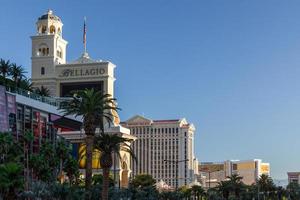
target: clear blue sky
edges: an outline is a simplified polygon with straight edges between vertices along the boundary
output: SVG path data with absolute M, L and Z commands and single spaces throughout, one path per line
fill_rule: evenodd
M 64 21 L 63 36 L 69 42 L 67 56 L 67 60 L 75 60 L 82 52 L 82 36 L 83 16 L 87 17 L 87 28 L 88 52 L 93 58 L 109 60 L 116 64 L 116 96 L 122 110 L 120 115 L 124 120 L 136 114 L 140 114 L 153 119 L 186 118 L 196 126 L 196 155 L 200 161 L 219 161 L 229 159 L 246 159 L 259 158 L 271 163 L 271 173 L 274 178 L 287 178 L 286 171 L 300 171 L 300 30 L 300 1 L 264 0 L 248 1 L 234 0 L 222 1 L 216 0 L 202 1 L 160 0 L 142 1 L 138 0 L 82 1 L 39 1 L 35 0 L 27 1 L 1 1 L 0 24 L 0 57 L 14 61 L 24 66 L 30 71 L 31 42 L 29 36 L 35 34 L 35 22 L 49 7 Z

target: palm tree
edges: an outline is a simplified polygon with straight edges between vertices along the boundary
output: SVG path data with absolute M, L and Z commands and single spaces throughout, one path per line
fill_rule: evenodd
M 11 68 L 11 64 L 9 60 L 5 61 L 4 59 L 0 59 L 0 73 L 2 76 L 4 80 L 5 85 L 6 84 L 6 80 L 7 76 L 11 75 L 10 74 Z
M 179 191 L 182 195 L 184 199 L 190 199 L 192 194 L 192 190 L 186 186 L 183 186 L 179 188 Z
M 222 181 L 220 182 L 219 182 L 217 187 L 216 188 L 221 194 L 223 198 L 227 200 L 229 198 L 230 192 L 230 186 L 229 181 Z
M 50 92 L 49 89 L 43 86 L 40 87 L 42 88 L 37 88 L 35 89 L 35 93 L 41 96 L 46 96 L 46 97 L 50 96 Z
M 79 91 L 75 92 L 72 98 L 61 103 L 60 108 L 63 111 L 64 115 L 69 115 L 82 116 L 83 120 L 83 126 L 86 136 L 85 140 L 86 150 L 86 172 L 85 185 L 87 190 L 89 190 L 91 186 L 92 180 L 92 157 L 94 141 L 95 131 L 98 126 L 104 134 L 104 122 L 105 118 L 108 122 L 112 122 L 112 117 L 111 110 L 117 110 L 115 99 L 108 94 L 103 94 L 99 91 L 92 89 L 86 89 Z
M 230 187 L 232 192 L 234 193 L 235 197 L 239 199 L 240 198 L 240 194 L 244 187 L 244 184 L 242 182 L 243 177 L 242 177 L 237 174 L 233 174 L 232 176 L 228 177 L 227 176 L 229 183 Z
M 272 178 L 265 174 L 262 174 L 257 182 L 257 184 L 259 188 L 260 191 L 263 192 L 263 195 L 264 197 L 266 192 L 267 194 L 275 190 L 275 186 L 276 187 L 272 179 Z
M 12 78 L 12 79 L 15 83 L 15 86 L 19 87 L 21 80 L 23 80 L 25 77 L 25 75 L 23 74 L 27 73 L 22 66 L 18 66 L 16 63 L 12 63 L 11 65 L 11 69 L 10 74 Z
M 113 154 L 117 154 L 119 158 L 121 158 L 120 151 L 123 151 L 129 153 L 131 157 L 135 158 L 133 151 L 130 145 L 131 139 L 125 138 L 117 134 L 106 134 L 102 132 L 101 134 L 95 137 L 95 149 L 99 150 L 101 152 L 100 157 L 100 165 L 102 169 L 103 173 L 103 177 L 102 196 L 102 200 L 108 200 L 109 177 L 109 171 L 113 164 L 113 160 L 112 156 Z
M 193 194 L 197 199 L 198 200 L 202 200 L 202 196 L 203 196 L 205 191 L 204 190 L 201 186 L 197 185 L 193 185 L 191 188 Z
M 19 87 L 24 90 L 31 91 L 32 91 L 32 84 L 30 79 L 24 79 L 19 82 Z

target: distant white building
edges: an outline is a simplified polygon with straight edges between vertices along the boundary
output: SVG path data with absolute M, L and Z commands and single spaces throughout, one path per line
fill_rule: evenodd
M 244 184 L 250 185 L 256 182 L 262 174 L 270 175 L 270 163 L 264 163 L 259 159 L 253 159 L 251 160 L 242 160 L 244 161 L 236 160 L 229 160 L 222 162 L 203 162 L 199 164 L 199 168 L 200 180 L 205 187 L 213 187 L 217 185 L 221 181 L 226 180 L 226 177 L 231 176 L 235 173 L 244 178 L 242 180 Z
M 194 141 L 195 127 L 184 119 L 166 120 L 153 120 L 140 116 L 135 116 L 121 124 L 125 127 L 129 128 L 132 135 L 137 137 L 137 139 L 133 144 L 134 151 L 138 161 L 132 163 L 132 175 L 134 176 L 140 174 L 148 174 L 152 175 L 156 182 L 163 181 L 168 185 L 174 188 L 176 187 L 176 183 L 178 180 L 178 187 L 184 185 L 188 185 L 194 181 L 198 172 L 198 162 L 194 154 Z M 176 176 L 178 177 L 176 181 Z

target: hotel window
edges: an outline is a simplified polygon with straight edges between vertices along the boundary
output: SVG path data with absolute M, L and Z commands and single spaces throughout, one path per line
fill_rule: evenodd
M 237 164 L 233 164 L 233 170 L 237 170 Z
M 50 32 L 51 34 L 55 33 L 55 28 L 52 24 L 50 27 Z
M 61 58 L 62 58 L 62 51 L 57 50 L 57 56 Z
M 61 34 L 61 30 L 62 29 L 58 28 L 58 31 L 57 31 L 60 36 Z
M 175 133 L 175 129 L 173 127 L 172 129 L 172 133 Z
M 176 128 L 176 133 L 178 133 L 178 128 Z
M 44 25 L 42 28 L 42 33 L 45 33 L 47 29 L 46 25 L 45 27 Z
M 43 67 L 41 67 L 41 75 L 45 75 L 45 68 Z
M 49 48 L 47 47 L 42 47 L 37 50 L 39 51 L 38 55 L 46 56 L 49 55 Z

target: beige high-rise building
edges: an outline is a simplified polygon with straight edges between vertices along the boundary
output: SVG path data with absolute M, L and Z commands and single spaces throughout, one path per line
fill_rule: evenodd
M 176 183 L 178 180 L 178 187 L 192 183 L 196 178 L 195 174 L 198 174 L 198 162 L 194 154 L 194 141 L 195 127 L 184 119 L 166 120 L 154 120 L 139 116 L 135 116 L 130 119 L 120 124 L 130 129 L 131 134 L 138 139 L 132 144 L 138 162 L 132 162 L 132 175 L 134 176 L 140 174 L 151 174 L 157 183 L 162 180 L 170 186 L 174 188 L 176 187 Z
M 203 162 L 199 164 L 199 168 L 200 180 L 205 187 L 212 187 L 216 186 L 221 181 L 226 180 L 226 177 L 236 174 L 244 178 L 242 180 L 244 184 L 250 185 L 256 182 L 262 174 L 270 175 L 270 163 L 264 163 L 259 159 L 254 159 L 252 160 L 245 160 L 241 161 L 237 160 L 230 160 L 218 163 L 214 162 Z

